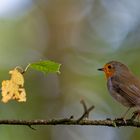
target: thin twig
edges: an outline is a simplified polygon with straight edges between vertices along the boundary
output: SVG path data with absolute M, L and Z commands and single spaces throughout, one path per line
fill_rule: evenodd
M 94 106 L 90 106 L 92 107 L 88 108 L 86 112 L 84 112 L 82 116 L 77 120 L 78 122 L 82 120 L 88 116 L 89 116 L 89 112 L 94 109 Z
M 25 69 L 25 70 L 22 71 L 22 75 L 23 74 L 27 71 L 31 64 L 28 64 Z
M 30 125 L 26 125 L 33 130 L 37 130 L 35 128 Z
M 91 107 L 87 108 L 85 101 L 83 99 L 79 102 L 83 105 L 84 112 L 80 118 L 76 120 L 78 121 L 78 122 L 84 119 L 89 117 L 89 114 L 94 108 L 93 104 Z
M 80 101 L 80 102 L 83 106 L 84 110 L 85 113 L 87 111 L 87 107 L 85 102 L 82 98 Z

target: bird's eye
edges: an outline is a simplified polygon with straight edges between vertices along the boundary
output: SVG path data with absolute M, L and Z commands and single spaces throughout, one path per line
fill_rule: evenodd
M 108 69 L 111 69 L 111 65 L 110 66 L 109 64 Z

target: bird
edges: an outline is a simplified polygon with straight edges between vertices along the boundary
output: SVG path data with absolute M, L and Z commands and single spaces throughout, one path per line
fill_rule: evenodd
M 113 98 L 124 106 L 128 108 L 128 109 L 124 115 L 122 116 L 125 117 L 125 116 L 131 108 L 136 107 L 137 109 L 137 111 L 133 112 L 139 114 L 140 117 L 140 81 L 129 69 L 126 65 L 120 62 L 116 61 L 111 61 L 107 63 L 106 63 L 103 68 L 100 68 L 97 70 L 102 71 L 105 73 L 107 80 L 107 87 L 110 94 Z

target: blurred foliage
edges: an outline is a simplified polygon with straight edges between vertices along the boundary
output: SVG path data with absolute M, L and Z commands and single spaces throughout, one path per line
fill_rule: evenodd
M 140 2 L 137 0 L 130 1 L 124 0 L 120 1 L 98 0 L 44 0 L 36 1 L 34 0 L 32 5 L 29 10 L 22 15 L 17 17 L 0 19 L 0 77 L 1 81 L 7 78 L 7 71 L 13 67 L 20 65 L 24 67 L 29 63 L 42 59 L 43 60 L 48 59 L 62 64 L 60 75 L 50 74 L 47 77 L 35 71 L 29 71 L 25 77 L 26 81 L 25 85 L 27 94 L 27 103 L 19 104 L 13 101 L 5 105 L 1 103 L 0 110 L 1 119 L 44 119 L 66 117 L 73 115 L 76 117 L 80 116 L 83 110 L 79 102 L 81 98 L 87 101 L 89 105 L 95 104 L 95 110 L 90 117 L 96 119 L 102 119 L 108 117 L 114 118 L 119 117 L 125 112 L 126 108 L 120 105 L 109 95 L 106 86 L 106 81 L 103 74 L 97 71 L 97 68 L 99 68 L 107 62 L 111 60 L 117 60 L 127 64 L 138 77 L 140 77 L 140 68 L 139 64 L 140 54 L 139 40 L 140 34 L 140 16 L 139 12 L 140 8 Z M 134 140 L 139 138 L 140 136 L 138 129 L 130 128 L 119 128 L 93 127 L 86 126 L 82 127 L 77 126 L 37 127 L 37 131 L 35 132 L 28 128 L 23 126 L 1 126 L 0 129 L 1 134 L 0 139 L 8 140 L 13 139 L 32 139 L 36 140 L 40 139 L 51 140 L 61 140 L 65 139 L 70 140 L 86 140 L 102 140 L 100 139 L 109 140 Z

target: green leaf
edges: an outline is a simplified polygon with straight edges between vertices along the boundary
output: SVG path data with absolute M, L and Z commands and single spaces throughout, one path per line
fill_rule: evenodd
M 48 61 L 41 61 L 33 63 L 32 63 L 28 66 L 36 70 L 46 73 L 46 74 L 51 73 L 60 73 L 60 70 L 59 72 L 61 64 L 51 61 L 47 60 Z

